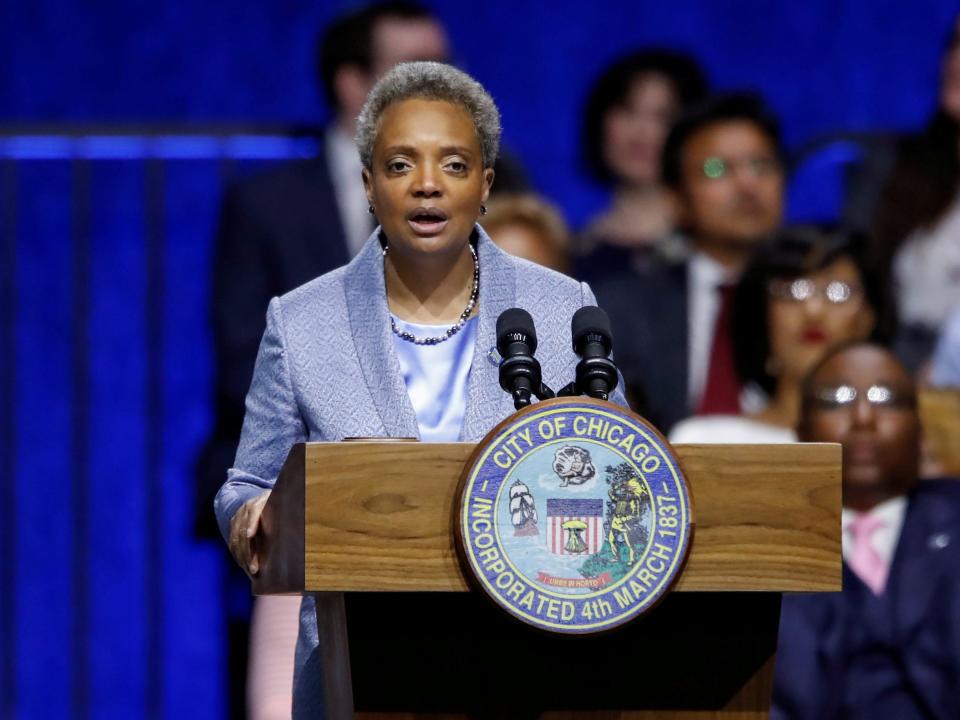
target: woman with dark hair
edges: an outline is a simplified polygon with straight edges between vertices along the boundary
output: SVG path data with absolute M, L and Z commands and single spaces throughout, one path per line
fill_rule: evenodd
M 703 72 L 693 58 L 677 52 L 662 50 L 645 50 L 628 55 L 609 67 L 593 86 L 586 104 L 582 132 L 582 150 L 584 163 L 592 178 L 612 189 L 612 203 L 603 213 L 591 220 L 581 238 L 582 268 L 587 275 L 619 264 L 639 249 L 648 251 L 656 243 L 669 235 L 674 226 L 676 210 L 670 195 L 661 185 L 661 150 L 671 125 L 684 110 L 705 98 L 708 87 Z
M 897 352 L 908 366 L 916 369 L 929 357 L 939 330 L 951 308 L 960 304 L 960 23 L 959 19 L 951 33 L 942 60 L 942 73 L 938 108 L 927 127 L 921 134 L 904 139 L 899 149 L 892 173 L 881 195 L 874 218 L 873 229 L 881 259 L 891 266 L 901 327 L 895 345 Z
M 796 424 L 799 417 L 802 379 L 830 348 L 850 340 L 886 340 L 890 334 L 890 320 L 882 285 L 869 260 L 867 239 L 861 234 L 810 226 L 785 229 L 770 242 L 757 248 L 735 292 L 732 315 L 732 330 L 737 374 L 746 387 L 755 411 L 744 416 L 720 415 L 693 417 L 676 425 L 670 435 L 671 442 L 794 442 Z

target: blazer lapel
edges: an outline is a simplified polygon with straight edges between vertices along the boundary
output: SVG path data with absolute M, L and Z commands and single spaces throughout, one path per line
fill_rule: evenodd
M 344 282 L 348 314 L 354 343 L 364 379 L 382 423 L 386 437 L 419 437 L 416 416 L 400 373 L 400 368 L 394 345 L 386 299 L 381 249 L 378 228 L 370 237 L 359 254 L 346 268 Z
M 509 395 L 499 387 L 499 355 L 495 353 L 497 319 L 503 311 L 514 306 L 516 302 L 515 268 L 505 253 L 495 246 L 481 227 L 476 225 L 477 249 L 480 266 L 479 321 L 468 387 L 465 413 L 460 436 L 460 440 L 479 440 L 498 422 L 513 412 L 513 405 Z
M 899 628 L 907 637 L 920 624 L 934 598 L 944 566 L 941 554 L 946 554 L 944 548 L 956 531 L 957 518 L 953 516 L 951 508 L 923 498 L 919 493 L 912 497 L 908 506 L 890 574 L 896 615 Z

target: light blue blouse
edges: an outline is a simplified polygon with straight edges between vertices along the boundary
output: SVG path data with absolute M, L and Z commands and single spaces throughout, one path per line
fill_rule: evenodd
M 478 322 L 476 315 L 467 321 L 463 328 L 451 338 L 435 345 L 418 345 L 394 335 L 394 343 L 399 361 L 401 374 L 416 415 L 421 440 L 425 442 L 454 442 L 459 440 L 466 404 L 467 388 L 474 352 Z M 407 331 L 417 337 L 427 337 L 441 335 L 449 326 L 424 325 L 403 321 L 393 316 L 398 330 Z

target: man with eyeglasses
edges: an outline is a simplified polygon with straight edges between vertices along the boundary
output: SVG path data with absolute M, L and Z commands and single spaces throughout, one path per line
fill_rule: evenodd
M 735 373 L 730 332 L 730 317 L 734 287 L 754 247 L 779 229 L 782 217 L 784 184 L 782 155 L 777 124 L 757 97 L 750 95 L 721 95 L 684 116 L 671 130 L 663 151 L 663 179 L 678 201 L 686 251 L 681 258 L 662 258 L 643 268 L 630 268 L 592 283 L 598 300 L 610 315 L 617 344 L 617 358 L 635 407 L 666 433 L 678 421 L 692 414 L 735 414 L 741 411 L 740 382 Z
M 777 659 L 772 718 L 960 718 L 960 483 L 956 480 L 918 480 L 921 431 L 913 379 L 891 352 L 876 345 L 857 343 L 836 348 L 813 370 L 804 383 L 800 436 L 804 441 L 841 443 L 843 447 L 843 593 L 784 597 Z

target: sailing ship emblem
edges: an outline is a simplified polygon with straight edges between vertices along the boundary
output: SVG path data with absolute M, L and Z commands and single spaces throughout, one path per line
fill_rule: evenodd
M 509 508 L 515 536 L 537 536 L 539 532 L 537 525 L 538 517 L 534 499 L 528 487 L 521 480 L 517 480 L 510 486 L 509 497 Z

